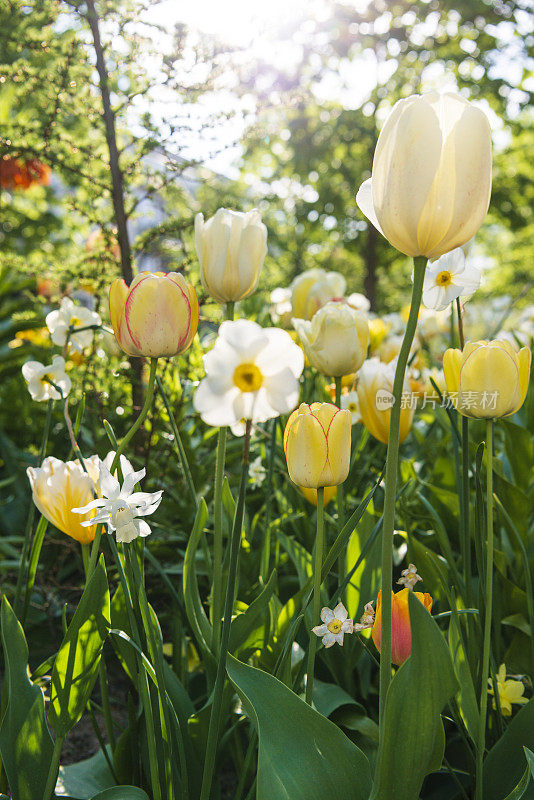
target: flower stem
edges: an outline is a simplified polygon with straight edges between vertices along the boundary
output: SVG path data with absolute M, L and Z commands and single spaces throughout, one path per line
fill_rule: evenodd
M 316 623 L 319 617 L 321 602 L 320 594 L 321 590 L 321 579 L 324 544 L 324 487 L 317 488 L 317 532 L 315 548 L 314 580 L 313 593 L 313 602 L 312 619 Z M 311 630 L 308 653 L 307 668 L 306 690 L 305 699 L 307 704 L 311 705 L 312 701 L 314 680 L 314 668 L 317 638 Z
M 336 497 L 338 520 L 338 532 L 342 531 L 344 524 L 344 491 L 343 484 L 338 484 Z M 338 558 L 338 587 L 342 586 L 346 574 L 347 568 L 346 550 L 343 549 Z M 335 377 L 335 405 L 341 409 L 341 399 L 342 377 Z M 340 596 L 340 600 L 343 601 L 343 591 Z
M 14 602 L 13 606 L 16 614 L 21 600 L 23 584 L 27 578 L 27 574 L 26 564 L 28 557 L 32 535 L 33 524 L 35 517 L 35 505 L 32 501 L 28 516 L 24 534 L 24 538 L 16 585 Z M 38 459 L 38 467 L 41 467 L 46 451 L 50 429 L 54 400 L 49 399 L 47 407 L 46 419 Z
M 223 512 L 222 491 L 223 487 L 227 432 L 227 427 L 220 427 L 218 436 L 214 488 L 214 540 L 213 565 L 212 618 L 212 651 L 216 653 L 219 642 L 221 627 L 222 601 L 223 566 Z M 226 307 L 225 320 L 233 321 L 234 316 L 234 302 L 228 302 Z
M 262 546 L 260 573 L 261 581 L 265 584 L 268 579 L 271 544 L 271 510 L 273 486 L 273 479 L 275 455 L 276 449 L 277 419 L 271 420 L 271 433 L 269 451 L 269 458 L 267 478 L 265 508 L 264 534 L 264 538 Z
M 196 490 L 183 444 L 176 421 L 173 414 L 169 401 L 164 389 L 162 380 L 158 377 L 155 377 L 159 392 L 163 400 L 170 421 L 171 427 L 173 431 L 174 439 L 178 453 L 180 464 L 182 468 L 191 497 L 196 508 L 198 501 Z
M 486 423 L 486 523 L 487 530 L 486 553 L 486 564 L 484 610 L 484 629 L 481 680 L 480 711 L 476 763 L 476 800 L 483 800 L 483 764 L 485 745 L 490 648 L 492 608 L 493 573 L 493 419 L 488 419 Z
M 49 800 L 53 797 L 57 781 L 60 763 L 61 754 L 64 738 L 65 737 L 57 737 L 55 741 L 44 793 L 43 800 Z
M 384 512 L 382 531 L 381 580 L 382 611 L 381 628 L 381 643 L 379 697 L 379 718 L 381 734 L 383 733 L 385 702 L 391 678 L 391 607 L 393 539 L 395 518 L 401 405 L 401 399 L 407 364 L 416 329 L 421 299 L 427 258 L 421 256 L 414 258 L 414 273 L 411 305 L 405 333 L 398 358 L 393 387 L 393 404 L 390 414 L 390 424 L 386 465 Z
M 226 671 L 226 664 L 236 586 L 238 559 L 241 541 L 249 462 L 249 454 L 251 427 L 251 420 L 247 420 L 244 441 L 240 487 L 231 536 L 228 575 L 221 635 L 221 640 L 208 734 L 200 800 L 208 800 L 211 796 L 211 791 L 221 719 L 221 711 Z
M 128 432 L 122 440 L 115 454 L 110 470 L 112 475 L 119 463 L 120 455 L 122 455 L 128 444 L 144 421 L 150 409 L 152 402 L 154 393 L 157 363 L 157 358 L 151 358 L 150 363 L 150 370 L 144 405 L 139 415 Z

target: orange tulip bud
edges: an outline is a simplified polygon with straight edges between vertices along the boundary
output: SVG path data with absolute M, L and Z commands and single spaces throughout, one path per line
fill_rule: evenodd
M 392 593 L 392 633 L 391 654 L 392 662 L 399 666 L 405 662 L 411 653 L 411 628 L 408 601 L 410 589 L 406 588 L 396 593 Z M 374 644 L 379 652 L 381 648 L 381 592 L 378 593 L 375 619 L 371 634 Z M 432 608 L 433 600 L 428 593 L 413 592 L 420 601 L 430 614 Z
M 110 288 L 109 299 L 111 320 L 117 342 L 128 355 L 152 357 L 171 357 L 185 351 L 190 345 L 198 327 L 199 310 L 197 296 L 193 286 L 185 281 L 182 275 L 172 272 L 167 274 L 143 272 L 136 276 L 129 288 L 123 279 L 114 280 Z

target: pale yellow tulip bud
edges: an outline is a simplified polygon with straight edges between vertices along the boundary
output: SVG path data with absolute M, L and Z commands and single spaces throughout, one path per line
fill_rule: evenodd
M 110 287 L 109 300 L 111 321 L 118 344 L 128 355 L 151 357 L 171 357 L 183 352 L 189 347 L 197 330 L 199 314 L 198 302 L 195 290 L 180 274 L 173 272 L 167 274 L 143 272 L 136 276 L 129 288 L 123 279 L 116 279 Z
M 371 178 L 360 187 L 357 197 L 359 208 L 394 247 L 409 256 L 424 256 L 433 259 L 467 243 L 478 231 L 487 213 L 491 190 L 491 130 L 485 113 L 460 96 L 452 93 L 413 95 L 397 102 L 382 128 L 375 151 Z
M 476 418 L 498 418 L 513 414 L 521 407 L 525 399 L 528 387 L 531 361 L 531 351 L 525 346 L 518 353 L 510 342 L 503 340 L 466 342 L 463 350 L 449 349 L 444 353 L 443 366 L 447 389 L 455 406 L 464 416 Z
M 46 458 L 38 468 L 28 467 L 27 474 L 31 485 L 33 501 L 40 512 L 46 519 L 64 533 L 82 544 L 88 544 L 95 538 L 96 525 L 82 527 L 81 523 L 94 516 L 94 512 L 90 511 L 83 515 L 73 513 L 71 509 L 85 506 L 93 500 L 93 490 L 98 495 L 99 487 L 99 460 L 97 456 L 92 456 L 83 460 L 88 471 L 85 472 L 78 461 L 63 462 L 53 457 Z
M 396 362 L 384 363 L 377 358 L 372 358 L 365 362 L 360 371 L 358 378 L 357 389 L 360 413 L 363 424 L 376 439 L 387 444 L 389 439 L 391 408 L 393 404 L 393 386 Z M 408 381 L 405 380 L 403 388 L 404 398 L 401 407 L 399 438 L 399 443 L 403 442 L 410 432 L 413 420 L 415 406 Z
M 257 210 L 244 213 L 220 208 L 213 217 L 205 222 L 202 213 L 197 214 L 195 218 L 195 244 L 200 264 L 200 274 L 203 287 L 216 300 L 221 303 L 234 302 L 249 296 L 256 289 L 267 251 L 267 230 Z
M 310 364 L 324 375 L 339 377 L 358 371 L 365 360 L 369 343 L 369 329 L 366 316 L 343 302 L 329 302 L 313 316 L 311 321 L 294 318 L 293 323 Z
M 295 278 L 291 285 L 291 296 L 292 314 L 294 318 L 310 320 L 319 309 L 333 299 L 339 299 L 343 297 L 346 287 L 346 280 L 341 274 L 333 271 L 328 271 L 318 268 L 305 271 Z
M 284 434 L 284 446 L 290 479 L 300 487 L 313 488 L 337 486 L 345 480 L 349 472 L 351 443 L 351 416 L 349 411 L 338 409 L 335 405 L 327 403 L 313 403 L 309 406 L 303 403 L 292 414 L 287 423 Z

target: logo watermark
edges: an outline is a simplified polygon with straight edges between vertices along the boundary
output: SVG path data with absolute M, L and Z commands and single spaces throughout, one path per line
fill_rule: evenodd
M 465 411 L 472 409 L 481 409 L 485 411 L 496 410 L 499 391 L 491 392 L 485 391 L 453 392 L 441 394 L 426 392 L 419 394 L 408 392 L 403 392 L 400 401 L 401 409 L 415 410 L 419 403 L 422 409 L 429 407 L 433 408 L 440 407 L 447 409 L 455 409 Z M 377 410 L 386 411 L 392 408 L 395 402 L 393 394 L 387 390 L 381 389 L 376 392 L 375 403 Z

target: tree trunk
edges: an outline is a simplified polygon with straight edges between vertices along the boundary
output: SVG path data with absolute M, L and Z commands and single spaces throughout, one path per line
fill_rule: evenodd
M 372 311 L 376 311 L 378 278 L 377 271 L 377 247 L 378 233 L 372 224 L 368 221 L 367 243 L 366 241 L 365 257 L 364 292 L 370 303 Z

